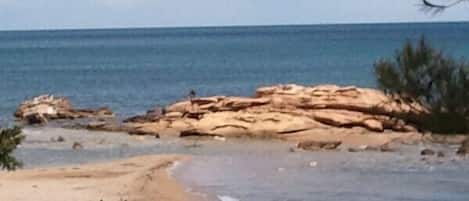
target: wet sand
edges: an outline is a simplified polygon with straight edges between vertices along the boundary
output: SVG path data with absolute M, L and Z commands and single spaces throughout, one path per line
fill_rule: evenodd
M 189 158 L 183 156 L 163 155 L 157 156 L 143 156 L 99 164 L 48 168 L 40 168 L 10 172 L 0 172 L 0 200 L 5 201 L 61 201 L 65 200 L 72 201 L 147 201 L 151 200 L 178 201 L 197 200 L 189 194 L 185 192 L 183 187 L 178 184 L 171 176 L 168 170 L 177 161 L 186 160 Z
M 319 130 L 315 133 L 289 135 L 286 141 L 278 140 L 242 139 L 210 140 L 185 138 L 159 139 L 152 137 L 132 136 L 122 133 L 112 133 L 52 128 L 32 128 L 23 130 L 27 138 L 15 154 L 29 170 L 24 170 L 10 174 L 0 174 L 0 200 L 13 201 L 62 201 L 65 196 L 68 201 L 102 201 L 177 200 L 222 200 L 259 201 L 292 200 L 365 200 L 394 201 L 404 200 L 427 201 L 438 201 L 443 200 L 466 201 L 469 196 L 467 191 L 469 184 L 469 162 L 455 155 L 457 146 L 450 144 L 436 144 L 420 141 L 416 144 L 402 145 L 394 152 L 348 152 L 347 147 L 365 144 L 376 145 L 386 143 L 402 136 L 389 134 L 381 135 L 356 134 L 338 131 L 334 133 Z M 344 147 L 336 151 L 313 152 L 291 149 L 296 146 L 296 141 L 312 139 L 344 141 Z M 419 152 L 426 147 L 446 154 L 442 159 L 436 156 L 422 157 Z M 175 160 L 180 160 L 183 164 L 171 169 L 174 180 L 165 171 Z M 75 141 L 83 145 L 83 149 L 73 150 L 72 145 Z M 67 168 L 52 168 L 51 166 L 70 166 Z M 60 142 L 55 140 L 60 136 L 65 140 Z M 403 139 L 414 139 L 415 136 L 411 135 Z

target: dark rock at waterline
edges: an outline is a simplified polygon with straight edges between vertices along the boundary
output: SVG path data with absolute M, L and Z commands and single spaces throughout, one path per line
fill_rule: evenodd
M 81 125 L 81 127 L 91 131 L 98 131 L 117 132 L 129 132 L 130 129 L 131 131 L 131 128 L 127 127 L 124 126 L 119 123 L 114 122 L 98 121 L 93 121 L 95 122 L 90 122 L 84 125 Z
M 48 122 L 47 118 L 43 115 L 38 113 L 33 113 L 35 114 L 30 114 L 24 117 L 23 119 L 26 124 L 31 125 L 43 125 L 48 123 Z
M 60 136 L 57 138 L 57 142 L 65 142 L 65 138 L 61 136 Z
M 317 141 L 309 140 L 307 141 L 303 141 L 299 143 L 298 142 L 297 148 L 310 151 L 331 150 L 338 149 L 336 148 L 342 144 L 342 142 L 340 141 Z
M 435 156 L 435 155 L 440 158 L 441 158 L 445 157 L 445 153 L 442 151 L 435 151 L 431 149 L 425 149 L 421 151 L 420 155 L 423 156 Z
M 384 144 L 378 147 L 378 150 L 382 152 L 395 152 L 397 149 L 395 144 L 391 143 L 387 143 L 385 144 Z
M 166 113 L 164 108 L 163 108 L 158 107 L 151 110 L 147 111 L 147 113 L 143 115 L 138 115 L 124 120 L 123 122 L 126 123 L 141 123 L 156 122 L 163 118 L 165 114 Z
M 78 142 L 74 142 L 72 146 L 72 149 L 75 150 L 80 150 L 84 148 L 82 144 Z
M 433 156 L 437 153 L 433 150 L 431 149 L 426 149 L 422 150 L 420 154 L 423 156 Z
M 218 135 L 207 133 L 196 130 L 183 130 L 185 131 L 181 131 L 179 136 L 182 138 L 185 137 L 213 137 L 218 136 Z
M 457 151 L 457 154 L 461 156 L 465 156 L 469 155 L 469 138 L 467 139 L 464 141 L 463 141 L 461 145 Z
M 358 147 L 350 147 L 346 150 L 348 150 L 348 152 L 361 152 L 366 150 Z
M 144 130 L 136 128 L 136 129 L 129 130 L 128 133 L 128 134 L 133 135 L 148 135 L 155 136 L 155 138 L 160 138 L 160 137 L 159 133 L 154 132 L 152 131 Z
M 108 123 L 100 121 L 96 122 L 92 122 L 88 123 L 85 127 L 87 128 L 85 129 L 92 130 L 104 130 L 104 127 L 108 125 Z

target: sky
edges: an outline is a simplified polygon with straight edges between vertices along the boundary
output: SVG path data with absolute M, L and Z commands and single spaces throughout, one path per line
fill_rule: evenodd
M 469 3 L 465 3 L 436 15 L 425 14 L 419 10 L 419 0 L 283 0 L 0 0 L 0 30 L 68 29 L 93 28 L 153 27 L 219 26 L 252 25 L 318 24 L 355 23 L 421 22 L 454 21 L 467 21 L 469 17 Z M 440 2 L 445 0 L 434 0 Z

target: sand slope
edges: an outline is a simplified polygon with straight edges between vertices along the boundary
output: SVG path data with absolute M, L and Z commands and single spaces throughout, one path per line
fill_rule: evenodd
M 172 179 L 167 170 L 175 161 L 187 159 L 185 157 L 179 156 L 144 156 L 100 164 L 86 165 L 57 168 L 47 168 L 27 170 L 22 170 L 14 172 L 0 172 L 0 200 L 5 201 L 103 201 L 157 201 L 177 201 L 194 200 L 184 190 L 181 186 Z

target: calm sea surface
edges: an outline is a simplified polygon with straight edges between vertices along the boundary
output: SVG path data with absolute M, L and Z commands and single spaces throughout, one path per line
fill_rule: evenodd
M 446 52 L 456 57 L 469 56 L 469 23 L 442 23 L 438 24 L 401 24 L 355 25 L 287 26 L 252 27 L 145 29 L 75 30 L 57 31 L 22 31 L 0 32 L 0 124 L 10 122 L 12 113 L 17 105 L 25 98 L 45 93 L 69 96 L 75 104 L 82 107 L 109 106 L 121 116 L 126 116 L 143 112 L 152 106 L 166 104 L 184 97 L 190 89 L 196 90 L 199 95 L 251 95 L 257 86 L 279 83 L 293 83 L 309 84 L 326 83 L 349 84 L 373 87 L 372 65 L 374 61 L 383 56 L 392 56 L 396 48 L 400 47 L 406 39 L 414 40 L 423 34 Z

